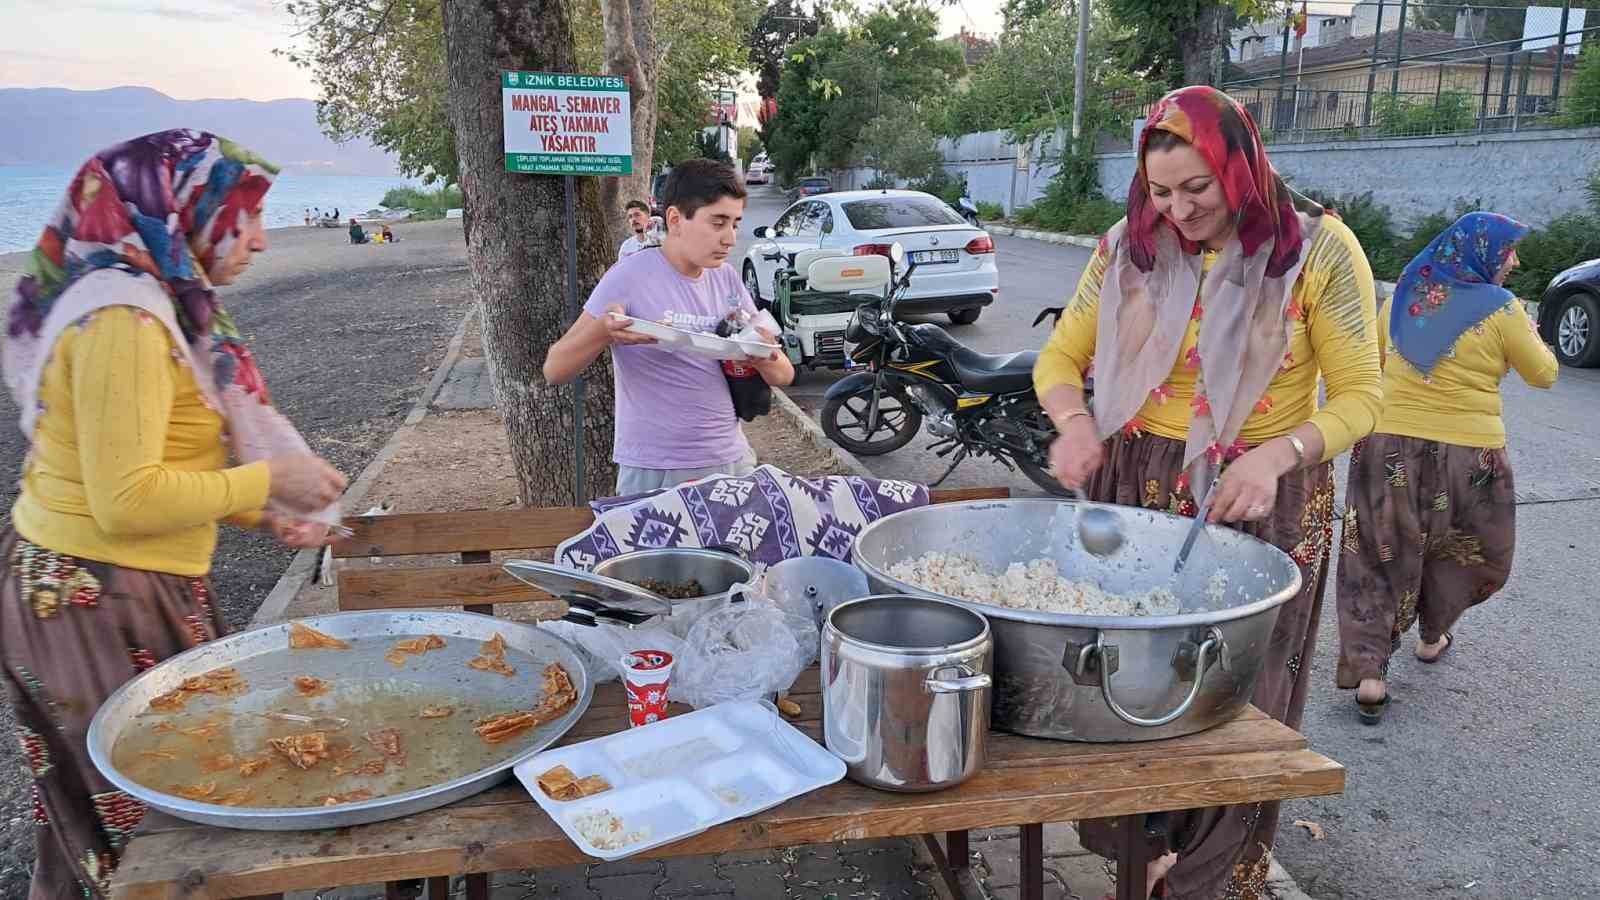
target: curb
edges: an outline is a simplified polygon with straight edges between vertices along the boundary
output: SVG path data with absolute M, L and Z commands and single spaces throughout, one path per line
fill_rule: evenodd
M 820 425 L 809 416 L 781 389 L 774 387 L 772 392 L 777 408 L 805 433 L 814 445 L 819 449 L 830 454 L 838 465 L 851 475 L 873 479 L 877 478 L 857 457 L 835 444 L 823 431 Z
M 401 424 L 352 483 L 340 502 L 346 510 L 359 506 L 384 468 L 397 451 L 399 440 L 425 418 L 428 410 L 460 355 L 467 328 L 477 312 L 475 304 L 463 316 L 434 375 Z M 305 585 L 315 578 L 322 549 L 302 549 L 297 552 L 280 578 L 247 624 L 253 627 L 276 621 Z

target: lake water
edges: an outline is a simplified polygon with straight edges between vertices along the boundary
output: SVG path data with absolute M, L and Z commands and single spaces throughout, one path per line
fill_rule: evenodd
M 337 207 L 346 220 L 352 214 L 362 214 L 378 205 L 388 189 L 405 186 L 421 186 L 400 176 L 322 176 L 284 173 L 278 176 L 266 200 L 265 212 L 268 227 L 303 225 L 304 209 L 317 206 L 326 213 Z M 0 166 L 0 253 L 31 249 L 43 227 L 62 200 L 75 170 Z

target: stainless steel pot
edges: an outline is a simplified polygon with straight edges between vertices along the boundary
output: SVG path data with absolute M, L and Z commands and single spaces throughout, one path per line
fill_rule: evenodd
M 848 775 L 857 782 L 885 790 L 911 792 L 939 790 L 959 784 L 977 771 L 985 761 L 990 710 L 992 639 L 985 617 L 950 602 L 903 596 L 875 596 L 844 602 L 829 612 L 822 639 L 822 683 L 825 745 L 846 763 Z
M 673 633 L 684 636 L 694 621 L 704 614 L 728 602 L 735 585 L 750 583 L 754 577 L 754 566 L 739 555 L 723 550 L 691 548 L 666 548 L 625 553 L 599 562 L 592 569 L 593 574 L 637 585 L 646 580 L 675 584 L 696 581 L 707 591 L 700 597 L 668 600 L 672 612 L 664 623 Z
M 1262 541 L 1230 529 L 1208 525 L 1180 579 L 1173 583 L 1172 562 L 1191 519 L 1148 510 L 1119 507 L 1128 537 L 1122 549 L 1101 561 L 1077 546 L 1075 501 L 1027 499 L 934 505 L 901 512 L 873 522 L 857 537 L 852 554 L 874 589 L 949 600 L 987 616 L 994 634 L 994 726 L 1034 737 L 1097 742 L 1156 740 L 1197 732 L 1232 719 L 1249 702 L 1280 607 L 1301 590 L 1300 570 L 1286 553 Z M 1161 586 L 1173 587 L 1183 605 L 1179 614 L 1163 616 L 1085 616 L 1024 610 L 962 600 L 906 583 L 888 574 L 893 566 L 931 552 L 967 555 L 995 570 L 1041 558 L 1054 559 L 1064 577 L 1094 580 L 1111 593 L 1143 592 Z

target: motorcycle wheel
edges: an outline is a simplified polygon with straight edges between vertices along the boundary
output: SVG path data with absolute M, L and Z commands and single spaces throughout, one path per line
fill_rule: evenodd
M 860 390 L 830 399 L 823 406 L 820 419 L 824 431 L 831 440 L 851 453 L 862 456 L 883 455 L 906 446 L 922 427 L 922 415 L 903 392 L 887 391 L 880 397 L 877 429 L 867 434 L 867 422 L 873 390 L 868 386 Z
M 1066 497 L 1072 497 L 1071 493 L 1052 475 L 1044 468 L 1025 458 L 1014 458 L 1015 462 L 1024 475 L 1034 484 L 1051 496 Z

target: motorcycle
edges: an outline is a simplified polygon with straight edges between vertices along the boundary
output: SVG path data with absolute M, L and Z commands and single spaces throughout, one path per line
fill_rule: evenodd
M 943 482 L 966 458 L 987 456 L 1022 474 L 1047 493 L 1064 497 L 1068 491 L 1050 474 L 1048 453 L 1057 431 L 1035 396 L 1031 378 L 1038 351 L 993 355 L 971 349 L 934 324 L 908 324 L 896 321 L 892 309 L 916 265 L 912 262 L 898 279 L 891 278 L 881 301 L 858 306 L 845 330 L 845 340 L 850 347 L 848 367 L 862 369 L 839 380 L 826 393 L 820 417 L 824 432 L 840 446 L 859 456 L 883 455 L 905 446 L 923 427 L 937 440 L 931 448 L 939 458 L 954 457 L 933 487 Z M 890 247 L 892 269 L 902 267 L 903 251 L 897 244 Z M 1058 310 L 1043 311 L 1033 322 L 1037 325 Z
M 957 212 L 973 227 L 980 227 L 979 217 L 977 208 L 971 197 L 964 194 L 958 199 L 958 205 Z

